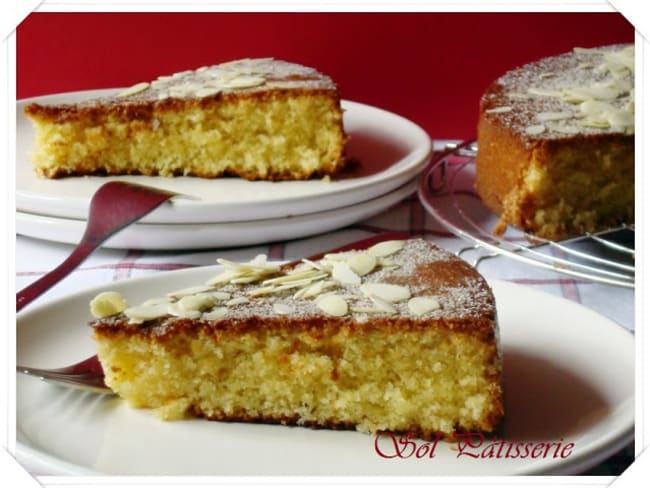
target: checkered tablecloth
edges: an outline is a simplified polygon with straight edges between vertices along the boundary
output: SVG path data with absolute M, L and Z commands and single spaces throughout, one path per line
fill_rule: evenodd
M 248 260 L 258 254 L 264 253 L 272 260 L 290 260 L 307 256 L 383 232 L 392 231 L 406 232 L 413 236 L 426 238 L 453 252 L 467 246 L 465 242 L 449 233 L 424 210 L 417 197 L 413 195 L 381 214 L 343 229 L 296 240 L 239 248 L 180 251 L 152 251 L 99 249 L 72 274 L 38 299 L 35 303 L 49 301 L 74 292 L 124 279 L 190 267 L 215 264 L 217 256 L 237 261 Z M 629 330 L 634 330 L 634 290 L 578 280 L 514 261 L 506 256 L 482 261 L 478 269 L 486 278 L 508 280 L 550 293 L 582 304 L 613 320 Z M 72 250 L 72 246 L 17 236 L 16 249 L 16 290 L 21 289 L 63 261 Z M 630 446 L 589 473 L 594 474 L 618 474 L 632 461 L 634 449 Z

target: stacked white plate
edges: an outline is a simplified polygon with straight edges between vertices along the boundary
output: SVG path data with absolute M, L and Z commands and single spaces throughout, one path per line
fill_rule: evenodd
M 171 178 L 138 176 L 112 177 L 72 177 L 53 180 L 37 177 L 29 159 L 29 153 L 33 146 L 33 129 L 23 113 L 24 106 L 33 101 L 44 103 L 76 102 L 86 98 L 111 94 L 116 90 L 98 90 L 49 96 L 19 101 L 17 108 L 16 229 L 19 234 L 58 242 L 77 243 L 82 236 L 92 195 L 99 187 L 110 179 L 124 180 L 174 191 L 181 194 L 107 241 L 106 247 L 140 249 L 181 249 L 237 246 L 297 238 L 329 231 L 346 226 L 374 215 L 394 205 L 415 191 L 418 176 L 429 160 L 431 153 L 431 138 L 422 128 L 402 117 L 375 107 L 343 100 L 345 130 L 351 137 L 345 152 L 360 164 L 350 174 L 330 180 L 288 181 L 284 182 L 248 181 L 237 178 L 207 179 L 188 177 Z

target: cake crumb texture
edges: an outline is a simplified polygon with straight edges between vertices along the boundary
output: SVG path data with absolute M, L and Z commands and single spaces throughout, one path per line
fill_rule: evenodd
M 38 175 L 50 178 L 79 175 L 143 175 L 215 177 L 237 176 L 249 179 L 277 180 L 300 179 L 334 174 L 345 165 L 344 148 L 347 137 L 344 132 L 338 89 L 331 79 L 310 68 L 273 59 L 259 59 L 232 62 L 162 77 L 150 83 L 139 84 L 113 97 L 71 104 L 46 106 L 34 103 L 27 106 L 24 111 L 35 127 L 35 147 L 32 157 Z
M 509 224 L 540 237 L 557 240 L 634 222 L 634 49 L 632 45 L 615 45 L 601 48 L 581 49 L 532 63 L 507 73 L 489 86 L 481 100 L 478 128 L 478 152 L 476 162 L 476 189 L 485 204 L 501 217 L 496 232 L 502 232 Z
M 246 264 L 223 262 L 227 268 L 205 285 L 200 285 L 159 297 L 91 322 L 107 384 L 134 407 L 154 409 L 162 419 L 172 420 L 194 415 L 213 420 L 275 423 L 326 428 L 346 428 L 372 433 L 381 431 L 408 432 L 425 438 L 465 431 L 493 432 L 499 429 L 504 414 L 501 380 L 501 362 L 494 298 L 487 283 L 469 264 L 424 240 L 390 241 L 373 249 L 328 255 L 318 262 L 307 261 L 287 267 L 275 268 L 259 257 Z M 338 296 L 346 305 L 346 313 L 339 314 L 321 305 L 324 297 Z M 342 272 L 342 268 L 360 270 L 363 276 Z

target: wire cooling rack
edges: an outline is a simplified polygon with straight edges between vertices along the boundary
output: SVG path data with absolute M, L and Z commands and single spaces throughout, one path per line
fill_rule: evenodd
M 444 152 L 432 161 L 422 174 L 418 190 L 420 200 L 429 213 L 451 232 L 467 241 L 470 245 L 458 251 L 459 256 L 472 251 L 476 256 L 471 264 L 478 267 L 483 260 L 505 255 L 521 262 L 581 279 L 630 288 L 634 287 L 635 273 L 634 225 L 624 225 L 596 233 L 590 233 L 562 241 L 550 241 L 523 232 L 511 226 L 501 235 L 492 234 L 499 218 L 483 204 L 474 191 L 476 142 L 472 141 L 458 144 L 449 144 Z

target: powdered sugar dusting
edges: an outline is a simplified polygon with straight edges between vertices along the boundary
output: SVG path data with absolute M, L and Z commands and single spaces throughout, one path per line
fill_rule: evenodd
M 482 316 L 492 316 L 494 311 L 494 301 L 491 291 L 481 276 L 465 262 L 425 240 L 414 239 L 404 241 L 404 246 L 375 269 L 362 277 L 361 283 L 346 282 L 327 287 L 318 296 L 310 298 L 296 298 L 296 288 L 283 288 L 285 282 L 280 282 L 278 290 L 271 293 L 257 293 L 278 275 L 269 275 L 257 282 L 238 284 L 230 282 L 220 283 L 210 290 L 202 286 L 196 288 L 201 299 L 195 303 L 208 303 L 210 296 L 214 297 L 211 306 L 201 310 L 197 319 L 204 321 L 232 321 L 254 317 L 262 319 L 290 315 L 293 319 L 329 316 L 318 303 L 323 297 L 336 296 L 344 300 L 349 308 L 346 317 L 362 324 L 376 316 L 404 317 L 414 321 L 437 319 L 463 319 Z M 383 307 L 377 306 L 382 300 L 363 292 L 361 288 L 364 284 L 395 284 L 394 288 L 406 290 L 406 294 Z M 425 297 L 434 299 L 440 306 L 420 315 L 409 311 L 408 298 Z M 178 318 L 164 315 L 155 320 L 159 333 L 163 333 L 166 327 L 173 324 Z M 118 315 L 97 321 L 101 323 L 123 320 L 125 315 Z M 346 254 L 346 258 L 366 251 L 353 251 Z M 256 258 L 265 268 L 268 272 L 269 265 Z M 441 276 L 436 276 L 437 269 Z
M 148 102 L 163 104 L 170 99 L 196 99 L 213 97 L 217 95 L 237 92 L 252 93 L 269 90 L 288 90 L 297 89 L 318 90 L 337 90 L 336 86 L 330 78 L 310 67 L 271 58 L 237 60 L 210 66 L 204 66 L 194 70 L 189 70 L 161 76 L 150 82 L 140 82 L 128 88 L 113 98 L 103 98 L 80 103 L 80 105 L 91 106 L 98 104 L 126 104 Z
M 555 139 L 583 134 L 634 134 L 634 45 L 614 45 L 600 48 L 588 49 L 577 48 L 572 52 L 553 57 L 546 58 L 511 71 L 500 78 L 491 86 L 481 100 L 482 111 L 489 117 L 495 117 L 529 142 L 536 139 Z M 598 111 L 592 110 L 593 102 L 598 102 Z

